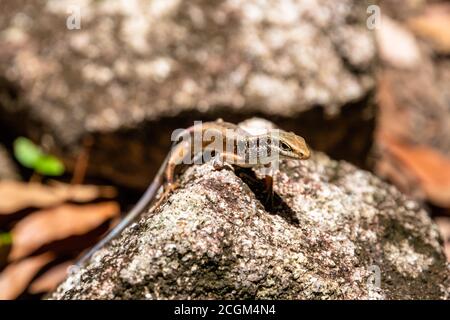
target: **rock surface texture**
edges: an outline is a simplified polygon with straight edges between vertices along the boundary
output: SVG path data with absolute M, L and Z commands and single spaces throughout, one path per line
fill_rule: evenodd
M 353 144 L 355 158 L 366 153 L 371 130 L 370 113 L 365 102 L 374 86 L 374 65 L 376 53 L 373 33 L 366 28 L 367 2 L 358 0 L 258 1 L 161 0 L 99 1 L 38 0 L 34 1 L 3 1 L 0 6 L 0 121 L 18 133 L 44 142 L 64 159 L 70 169 L 74 159 L 68 156 L 70 151 L 76 152 L 86 135 L 95 135 L 90 169 L 93 173 L 133 187 L 144 187 L 156 169 L 147 164 L 162 161 L 160 150 L 164 150 L 172 129 L 192 124 L 192 120 L 223 118 L 234 123 L 256 114 L 278 117 L 280 121 L 289 119 L 291 125 L 308 130 L 315 147 L 321 150 L 342 150 L 345 136 L 357 134 L 368 139 Z M 75 14 L 80 9 L 80 29 L 68 29 L 66 25 L 70 12 Z M 351 112 L 338 117 L 344 106 L 353 107 Z M 329 133 L 324 136 L 323 127 Z
M 307 299 L 428 299 L 449 298 L 450 274 L 444 255 L 438 230 L 426 213 L 419 205 L 376 177 L 345 162 L 337 162 L 317 151 L 309 161 L 283 161 L 275 177 L 275 195 L 273 207 L 264 206 L 264 196 L 260 172 L 251 170 L 215 169 L 209 164 L 189 167 L 180 177 L 181 186 L 152 213 L 147 213 L 107 247 L 97 253 L 87 265 L 71 274 L 59 287 L 51 299 L 194 299 L 207 298 L 230 299 L 252 298 Z

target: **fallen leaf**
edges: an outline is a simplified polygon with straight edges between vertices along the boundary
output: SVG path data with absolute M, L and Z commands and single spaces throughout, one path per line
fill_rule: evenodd
M 11 248 L 12 238 L 10 232 L 5 232 L 7 233 L 0 233 L 0 271 L 7 263 L 7 258 L 9 254 Z
M 419 199 L 426 199 L 435 204 L 447 206 L 450 202 L 450 156 L 448 147 L 450 130 L 448 109 L 445 97 L 439 89 L 439 81 L 434 75 L 436 70 L 430 67 L 429 62 L 417 69 L 417 75 L 409 71 L 386 69 L 378 74 L 378 83 L 377 98 L 379 109 L 375 139 L 376 144 L 379 154 L 376 165 L 376 172 L 380 175 L 386 177 L 404 192 Z
M 109 219 L 116 217 L 121 213 L 117 202 L 106 202 L 97 204 L 81 205 L 65 204 L 54 208 L 35 211 L 17 223 L 11 231 L 12 237 L 12 248 L 9 257 L 9 261 L 14 261 L 28 255 L 44 245 L 76 235 L 82 235 L 96 228 Z
M 376 167 L 376 171 L 378 175 L 382 177 L 386 177 L 392 182 L 403 192 L 417 199 L 425 199 L 426 195 L 421 188 L 420 184 L 416 177 L 412 176 L 410 172 L 394 157 L 387 152 L 383 152 L 383 157 L 377 161 Z
M 377 126 L 382 129 L 398 137 L 409 137 L 409 128 L 408 124 L 410 116 L 410 108 L 405 107 L 400 98 L 396 85 L 399 80 L 395 77 L 399 73 L 387 72 L 383 72 L 378 75 L 377 88 L 377 101 L 380 110 L 377 121 L 378 122 Z
M 383 131 L 378 139 L 381 143 L 383 148 L 383 152 L 387 152 L 395 158 L 404 168 L 408 170 L 410 175 L 419 181 L 419 187 L 422 188 L 430 201 L 439 206 L 446 207 L 450 206 L 450 159 L 438 151 L 430 147 L 423 145 L 414 145 L 397 139 Z
M 28 258 L 19 262 L 8 265 L 0 274 L 0 300 L 16 299 L 26 288 L 35 275 L 47 264 L 53 259 L 53 254 L 46 253 L 41 255 Z
M 419 144 L 429 145 L 446 153 L 450 140 L 450 115 L 444 87 L 442 83 L 447 83 L 444 78 L 447 70 L 450 79 L 450 68 L 443 66 L 441 78 L 435 76 L 438 72 L 437 67 L 433 67 L 429 59 L 413 72 L 395 69 L 385 69 L 378 74 L 377 98 L 379 110 L 379 115 L 377 119 L 377 127 L 399 138 Z
M 447 3 L 441 3 L 439 4 L 429 5 L 423 14 L 415 17 L 408 20 L 408 25 L 415 34 L 429 41 L 437 52 L 445 54 L 450 53 L 450 5 Z
M 69 267 L 73 265 L 73 262 L 66 262 L 55 266 L 50 269 L 43 274 L 32 282 L 28 290 L 30 293 L 35 294 L 43 293 L 52 291 L 64 280 L 67 275 Z
M 102 187 L 91 185 L 71 185 L 59 183 L 53 183 L 53 185 L 45 185 L 38 183 L 26 183 L 15 181 L 0 181 L 0 207 L 0 215 L 10 214 L 29 207 L 44 208 L 54 206 L 69 200 L 77 202 L 88 202 L 100 197 L 109 198 L 113 198 L 116 194 L 115 189 L 111 187 Z

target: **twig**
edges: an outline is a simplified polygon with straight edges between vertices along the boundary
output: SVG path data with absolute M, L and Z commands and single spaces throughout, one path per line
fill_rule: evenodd
M 75 165 L 73 174 L 71 184 L 82 184 L 85 178 L 89 162 L 91 148 L 94 142 L 92 136 L 89 135 L 83 138 L 83 147 L 80 153 L 77 158 Z

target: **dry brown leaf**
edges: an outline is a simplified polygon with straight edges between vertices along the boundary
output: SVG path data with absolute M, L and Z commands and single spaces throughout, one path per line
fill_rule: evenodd
M 434 80 L 425 74 L 418 75 L 412 78 L 410 72 L 394 71 L 383 71 L 379 76 L 377 98 L 380 112 L 377 122 L 377 127 L 375 139 L 380 151 L 380 158 L 377 162 L 377 173 L 388 178 L 404 192 L 421 199 L 428 199 L 435 204 L 447 206 L 450 202 L 450 158 L 439 150 L 440 146 L 445 146 L 448 139 L 446 118 L 447 114 L 446 107 L 442 103 Z
M 67 262 L 59 264 L 53 267 L 47 271 L 42 275 L 32 282 L 28 290 L 30 293 L 35 294 L 50 292 L 56 289 L 57 285 L 63 281 L 67 275 L 68 268 L 73 265 L 73 262 Z
M 388 152 L 408 170 L 412 176 L 416 178 L 419 182 L 421 187 L 428 197 L 434 204 L 445 207 L 450 206 L 450 159 L 441 153 L 427 146 L 421 145 L 413 145 L 398 140 L 386 133 L 382 133 L 379 139 L 382 143 L 384 150 L 383 152 Z
M 378 74 L 377 89 L 377 99 L 380 110 L 377 122 L 378 122 L 377 126 L 382 129 L 397 137 L 409 137 L 410 133 L 408 124 L 410 116 L 410 110 L 404 107 L 399 100 L 396 83 L 398 82 L 393 72 L 385 72 Z
M 419 36 L 430 41 L 436 51 L 446 54 L 450 53 L 450 4 L 435 4 L 428 7 L 424 14 L 410 19 L 408 22 L 409 27 Z
M 107 220 L 118 216 L 120 212 L 119 205 L 115 202 L 104 202 L 104 203 L 85 205 L 79 205 L 65 204 L 55 208 L 40 210 L 32 213 L 17 223 L 11 231 L 12 237 L 12 248 L 8 260 L 12 261 L 26 256 L 46 244 L 76 235 L 82 235 L 99 226 Z
M 377 98 L 379 109 L 379 114 L 377 120 L 377 130 L 382 130 L 391 134 L 397 138 L 413 142 L 419 144 L 430 145 L 445 152 L 448 148 L 450 129 L 449 122 L 450 116 L 445 96 L 441 82 L 446 82 L 435 77 L 437 69 L 431 66 L 431 61 L 430 59 L 413 72 L 390 69 L 386 69 L 379 73 L 378 78 Z
M 0 300 L 16 299 L 27 287 L 30 282 L 37 273 L 40 270 L 53 259 L 53 255 L 46 253 L 41 255 L 28 258 L 19 262 L 8 265 L 0 275 Z
M 70 185 L 58 183 L 51 186 L 38 183 L 26 183 L 15 181 L 0 181 L 0 207 L 0 215 L 13 213 L 19 210 L 30 207 L 43 208 L 54 206 L 69 200 L 79 202 L 88 202 L 100 197 L 111 198 L 115 196 L 115 189 L 111 187 L 102 187 L 91 185 Z
M 425 199 L 426 195 L 421 188 L 420 184 L 416 177 L 412 176 L 408 168 L 403 167 L 402 163 L 400 163 L 392 156 L 388 153 L 384 151 L 382 159 L 379 160 L 376 165 L 376 171 L 379 176 L 384 177 L 388 177 L 390 181 L 394 183 L 401 191 L 414 197 L 418 199 Z

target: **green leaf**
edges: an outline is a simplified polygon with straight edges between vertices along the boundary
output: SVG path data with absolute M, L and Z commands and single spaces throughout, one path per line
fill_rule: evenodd
M 17 160 L 25 167 L 29 168 L 34 169 L 36 164 L 40 157 L 42 157 L 43 153 L 39 146 L 36 146 L 32 141 L 28 139 L 23 137 L 18 137 L 14 142 L 14 154 Z
M 3 246 L 8 246 L 12 244 L 12 238 L 11 233 L 7 232 L 3 233 L 0 233 L 0 247 Z
M 24 137 L 18 137 L 14 142 L 14 154 L 16 158 L 23 166 L 28 168 L 33 169 L 37 172 L 43 175 L 50 176 L 59 176 L 63 174 L 65 170 L 63 163 L 55 157 L 44 153 L 39 146 L 35 145 L 32 141 Z
M 34 168 L 36 172 L 37 172 L 43 175 L 50 176 L 59 176 L 63 174 L 65 170 L 64 164 L 58 159 L 56 157 L 49 155 L 42 155 L 37 161 Z

